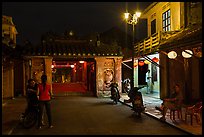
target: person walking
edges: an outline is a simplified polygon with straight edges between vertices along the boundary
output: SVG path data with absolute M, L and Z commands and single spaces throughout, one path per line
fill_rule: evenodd
M 44 108 L 45 106 L 47 116 L 48 118 L 49 128 L 53 128 L 52 122 L 51 111 L 51 94 L 52 96 L 51 89 L 51 85 L 47 83 L 47 75 L 44 75 L 44 73 L 41 77 L 41 83 L 38 84 L 38 88 L 37 92 L 39 103 L 39 116 L 38 125 L 38 129 L 41 129 L 42 127 L 42 117 Z
M 147 89 L 146 94 L 149 94 L 150 92 L 150 88 L 151 84 L 150 86 L 151 81 L 150 70 L 148 69 L 146 73 L 146 77 Z

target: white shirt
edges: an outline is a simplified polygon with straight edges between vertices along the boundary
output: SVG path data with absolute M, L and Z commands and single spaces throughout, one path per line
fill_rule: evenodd
M 147 72 L 146 75 L 146 82 L 148 82 L 150 77 L 150 72 Z

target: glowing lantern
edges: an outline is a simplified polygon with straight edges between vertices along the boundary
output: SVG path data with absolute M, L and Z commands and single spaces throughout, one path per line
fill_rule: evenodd
M 150 61 L 146 60 L 143 62 L 146 64 L 150 64 Z
M 138 65 L 141 66 L 145 65 L 144 64 L 144 61 L 139 61 Z
M 182 51 L 182 55 L 184 58 L 188 58 L 192 57 L 193 52 L 190 50 L 184 50 L 186 51 Z
M 74 65 L 70 65 L 71 68 L 74 68 Z
M 177 57 L 177 53 L 174 51 L 172 51 L 168 53 L 168 58 L 173 59 L 175 59 Z
M 155 56 L 152 60 L 152 61 L 157 62 L 160 60 L 156 57 Z

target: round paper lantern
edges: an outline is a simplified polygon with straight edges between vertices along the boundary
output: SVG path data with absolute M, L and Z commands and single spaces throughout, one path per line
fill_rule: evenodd
M 160 60 L 156 57 L 155 56 L 152 60 L 152 61 L 157 62 Z
M 168 53 L 168 58 L 173 59 L 175 59 L 177 57 L 177 53 L 174 51 L 172 51 Z
M 144 61 L 139 61 L 138 65 L 141 66 L 145 65 L 144 64 Z
M 192 57 L 193 52 L 191 50 L 185 50 L 185 51 L 182 51 L 182 55 L 184 58 L 189 58 Z M 186 52 L 185 51 L 186 51 Z
M 146 64 L 150 64 L 150 61 L 146 60 L 143 62 Z

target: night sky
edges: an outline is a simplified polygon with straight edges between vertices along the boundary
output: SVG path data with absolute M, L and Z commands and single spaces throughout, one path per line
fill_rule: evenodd
M 38 44 L 40 41 L 41 35 L 47 33 L 45 32 L 51 31 L 55 32 L 60 35 L 64 33 L 66 29 L 68 31 L 72 30 L 78 35 L 84 35 L 88 34 L 92 32 L 98 32 L 100 33 L 108 30 L 113 27 L 118 26 L 120 27 L 125 23 L 123 14 L 126 10 L 133 14 L 136 10 L 142 12 L 148 5 L 153 2 L 2 2 L 2 15 L 11 16 L 19 34 L 17 36 L 17 44 L 22 44 L 22 41 L 27 40 L 31 41 L 32 44 Z

